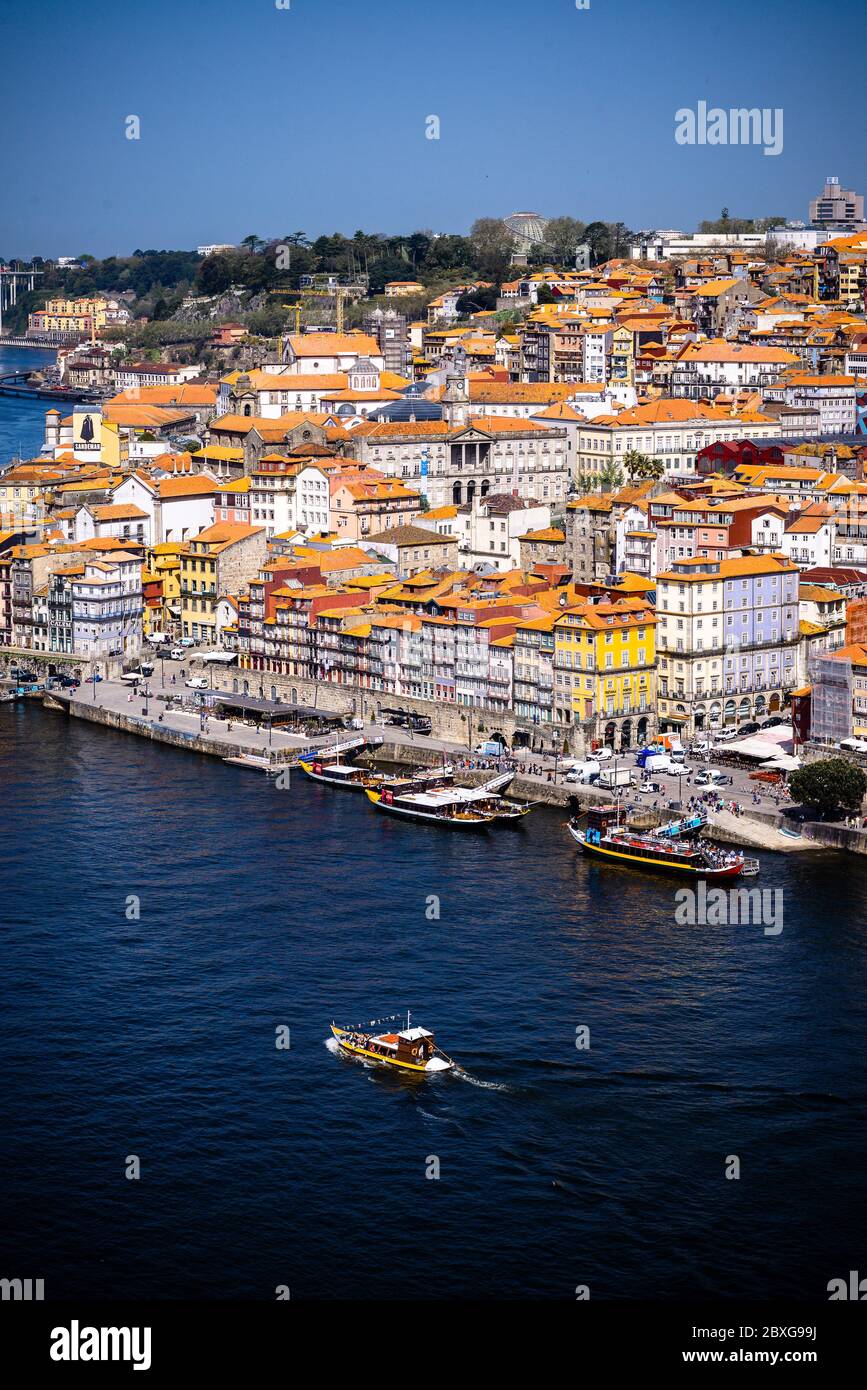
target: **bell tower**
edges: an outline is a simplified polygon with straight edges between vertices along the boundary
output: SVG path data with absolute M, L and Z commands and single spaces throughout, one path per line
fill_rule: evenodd
M 443 418 L 452 429 L 468 424 L 470 405 L 466 377 L 461 374 L 451 374 L 447 376 L 445 392 L 442 399 Z

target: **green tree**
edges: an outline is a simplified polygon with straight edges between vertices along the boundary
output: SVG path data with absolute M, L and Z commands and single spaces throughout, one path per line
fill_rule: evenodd
M 496 287 L 489 288 L 483 288 L 472 290 L 460 296 L 456 303 L 456 310 L 462 316 L 467 316 L 480 311 L 492 311 L 496 309 L 498 294 Z
M 571 265 L 574 261 L 576 248 L 583 242 L 586 228 L 583 222 L 568 216 L 559 216 L 550 220 L 545 230 L 543 248 L 544 257 L 561 266 Z
M 813 807 L 824 817 L 830 817 L 842 811 L 851 812 L 859 810 L 867 788 L 867 775 L 858 767 L 844 758 L 832 758 L 811 763 L 791 774 L 788 784 L 791 795 L 798 802 Z
M 597 476 L 603 492 L 612 491 L 622 486 L 623 476 L 621 468 L 615 460 L 609 460 L 604 463 Z
M 653 479 L 657 480 L 664 476 L 665 470 L 664 463 L 659 459 L 650 457 L 635 449 L 631 449 L 623 457 L 623 467 L 630 481 Z
M 539 287 L 537 291 L 537 303 L 541 305 L 556 303 L 558 301 L 558 297 L 547 284 L 543 283 Z
M 479 271 L 486 279 L 495 280 L 500 283 L 506 276 L 514 246 L 514 239 L 510 230 L 500 218 L 480 218 L 475 221 L 471 230 L 470 240 L 477 260 Z
M 596 221 L 588 225 L 585 231 L 584 241 L 590 246 L 592 264 L 597 265 L 606 261 L 611 257 L 613 244 L 611 230 L 607 223 Z

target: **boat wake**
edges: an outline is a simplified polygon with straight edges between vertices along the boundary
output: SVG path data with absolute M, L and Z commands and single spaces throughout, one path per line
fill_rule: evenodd
M 487 1081 L 479 1078 L 470 1073 L 460 1066 L 456 1064 L 452 1073 L 455 1077 L 481 1089 L 486 1089 L 507 1092 L 513 1089 L 509 1084 Z
M 332 1036 L 324 1040 L 324 1045 L 331 1053 L 337 1055 L 340 1051 L 339 1044 L 335 1038 Z

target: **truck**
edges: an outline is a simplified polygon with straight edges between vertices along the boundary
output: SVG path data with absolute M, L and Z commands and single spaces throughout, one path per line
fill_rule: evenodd
M 610 790 L 619 790 L 631 786 L 632 772 L 628 766 L 617 766 L 603 769 L 600 773 L 597 784 L 600 788 Z
M 486 740 L 476 745 L 474 752 L 475 755 L 488 757 L 499 757 L 508 755 L 508 748 L 497 740 Z

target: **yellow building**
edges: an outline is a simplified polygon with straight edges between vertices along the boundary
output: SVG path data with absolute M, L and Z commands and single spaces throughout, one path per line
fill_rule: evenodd
M 182 635 L 192 637 L 198 642 L 213 644 L 217 636 L 217 605 L 221 596 L 242 592 L 267 559 L 267 541 L 265 528 L 236 523 L 220 522 L 207 528 L 191 539 L 180 558 L 180 615 Z
M 554 686 L 555 722 L 582 724 L 587 741 L 599 740 L 618 749 L 632 747 L 648 740 L 655 729 L 656 684 L 655 611 L 648 601 L 631 598 L 593 603 L 583 602 L 562 612 L 555 623 Z
M 44 308 L 28 315 L 29 329 L 40 332 L 75 333 L 93 335 L 106 325 L 112 306 L 110 302 L 101 298 L 82 298 L 74 299 L 56 298 L 47 301 Z
M 146 553 L 145 568 L 142 579 L 144 595 L 144 634 L 149 635 L 154 631 L 176 635 L 180 634 L 181 604 L 181 558 L 188 554 L 188 547 L 180 542 L 165 542 L 149 548 Z

